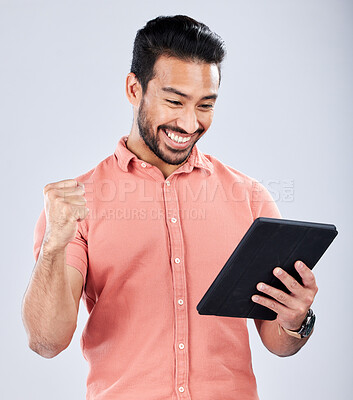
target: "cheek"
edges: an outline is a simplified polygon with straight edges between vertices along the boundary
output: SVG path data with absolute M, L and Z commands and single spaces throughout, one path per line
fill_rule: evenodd
M 199 117 L 199 120 L 202 125 L 207 129 L 208 129 L 212 122 L 213 118 L 213 112 L 208 112 L 210 113 L 205 113 Z
M 153 117 L 155 122 L 156 120 L 156 125 L 170 124 L 177 119 L 178 119 L 178 113 L 174 110 L 168 107 L 162 106 L 158 107 L 156 107 L 153 112 Z

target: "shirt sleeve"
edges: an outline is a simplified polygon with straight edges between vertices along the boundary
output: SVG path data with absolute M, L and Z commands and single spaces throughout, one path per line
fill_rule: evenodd
M 259 217 L 278 218 L 282 218 L 279 210 L 274 200 L 267 189 L 263 185 L 257 181 L 253 181 L 252 190 L 251 205 L 253 217 L 255 219 Z
M 66 250 L 66 264 L 71 266 L 75 268 L 80 271 L 83 277 L 85 286 L 87 272 L 88 260 L 87 233 L 85 228 L 82 223 L 78 223 L 78 227 L 74 239 L 67 245 Z M 46 226 L 46 218 L 44 209 L 43 209 L 37 221 L 34 231 L 34 235 L 33 242 L 34 242 L 33 251 L 35 262 L 38 259 L 42 244 L 45 232 Z

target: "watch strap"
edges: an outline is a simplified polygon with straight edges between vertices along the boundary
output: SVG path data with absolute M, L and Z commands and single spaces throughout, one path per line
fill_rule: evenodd
M 289 335 L 293 337 L 295 337 L 299 339 L 303 338 L 302 337 L 301 334 L 297 331 L 292 331 L 283 327 L 281 328 Z
M 308 337 L 311 333 L 313 329 L 316 317 L 315 316 L 312 309 L 309 309 L 307 314 L 299 330 L 295 331 L 290 330 L 283 327 L 282 328 L 287 334 L 293 337 L 300 339 Z

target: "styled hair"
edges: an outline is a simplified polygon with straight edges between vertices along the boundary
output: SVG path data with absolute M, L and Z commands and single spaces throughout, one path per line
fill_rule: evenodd
M 142 87 L 143 93 L 147 90 L 148 83 L 154 76 L 154 66 L 158 58 L 163 55 L 176 58 L 187 61 L 203 62 L 217 65 L 221 77 L 221 72 L 220 67 L 226 53 L 225 45 L 220 36 L 210 30 L 208 26 L 187 16 L 181 15 L 174 16 L 160 16 L 150 21 L 141 29 L 137 33 L 134 43 L 132 64 L 131 65 L 131 72 L 135 74 Z

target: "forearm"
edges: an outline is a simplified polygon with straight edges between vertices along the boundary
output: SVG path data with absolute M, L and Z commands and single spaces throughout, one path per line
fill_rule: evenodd
M 22 313 L 24 325 L 26 329 L 31 349 L 45 357 L 52 357 L 58 354 L 69 345 L 73 334 L 76 328 L 77 316 L 77 309 L 70 285 L 66 263 L 66 252 L 65 248 L 58 250 L 47 244 L 43 244 L 27 290 L 24 297 L 23 304 Z
M 260 336 L 263 343 L 269 351 L 281 357 L 285 357 L 290 356 L 298 352 L 305 344 L 308 340 L 310 336 L 306 338 L 299 339 L 295 337 L 288 335 L 280 326 L 276 320 L 272 321 L 261 321 L 257 320 L 255 322 Z

